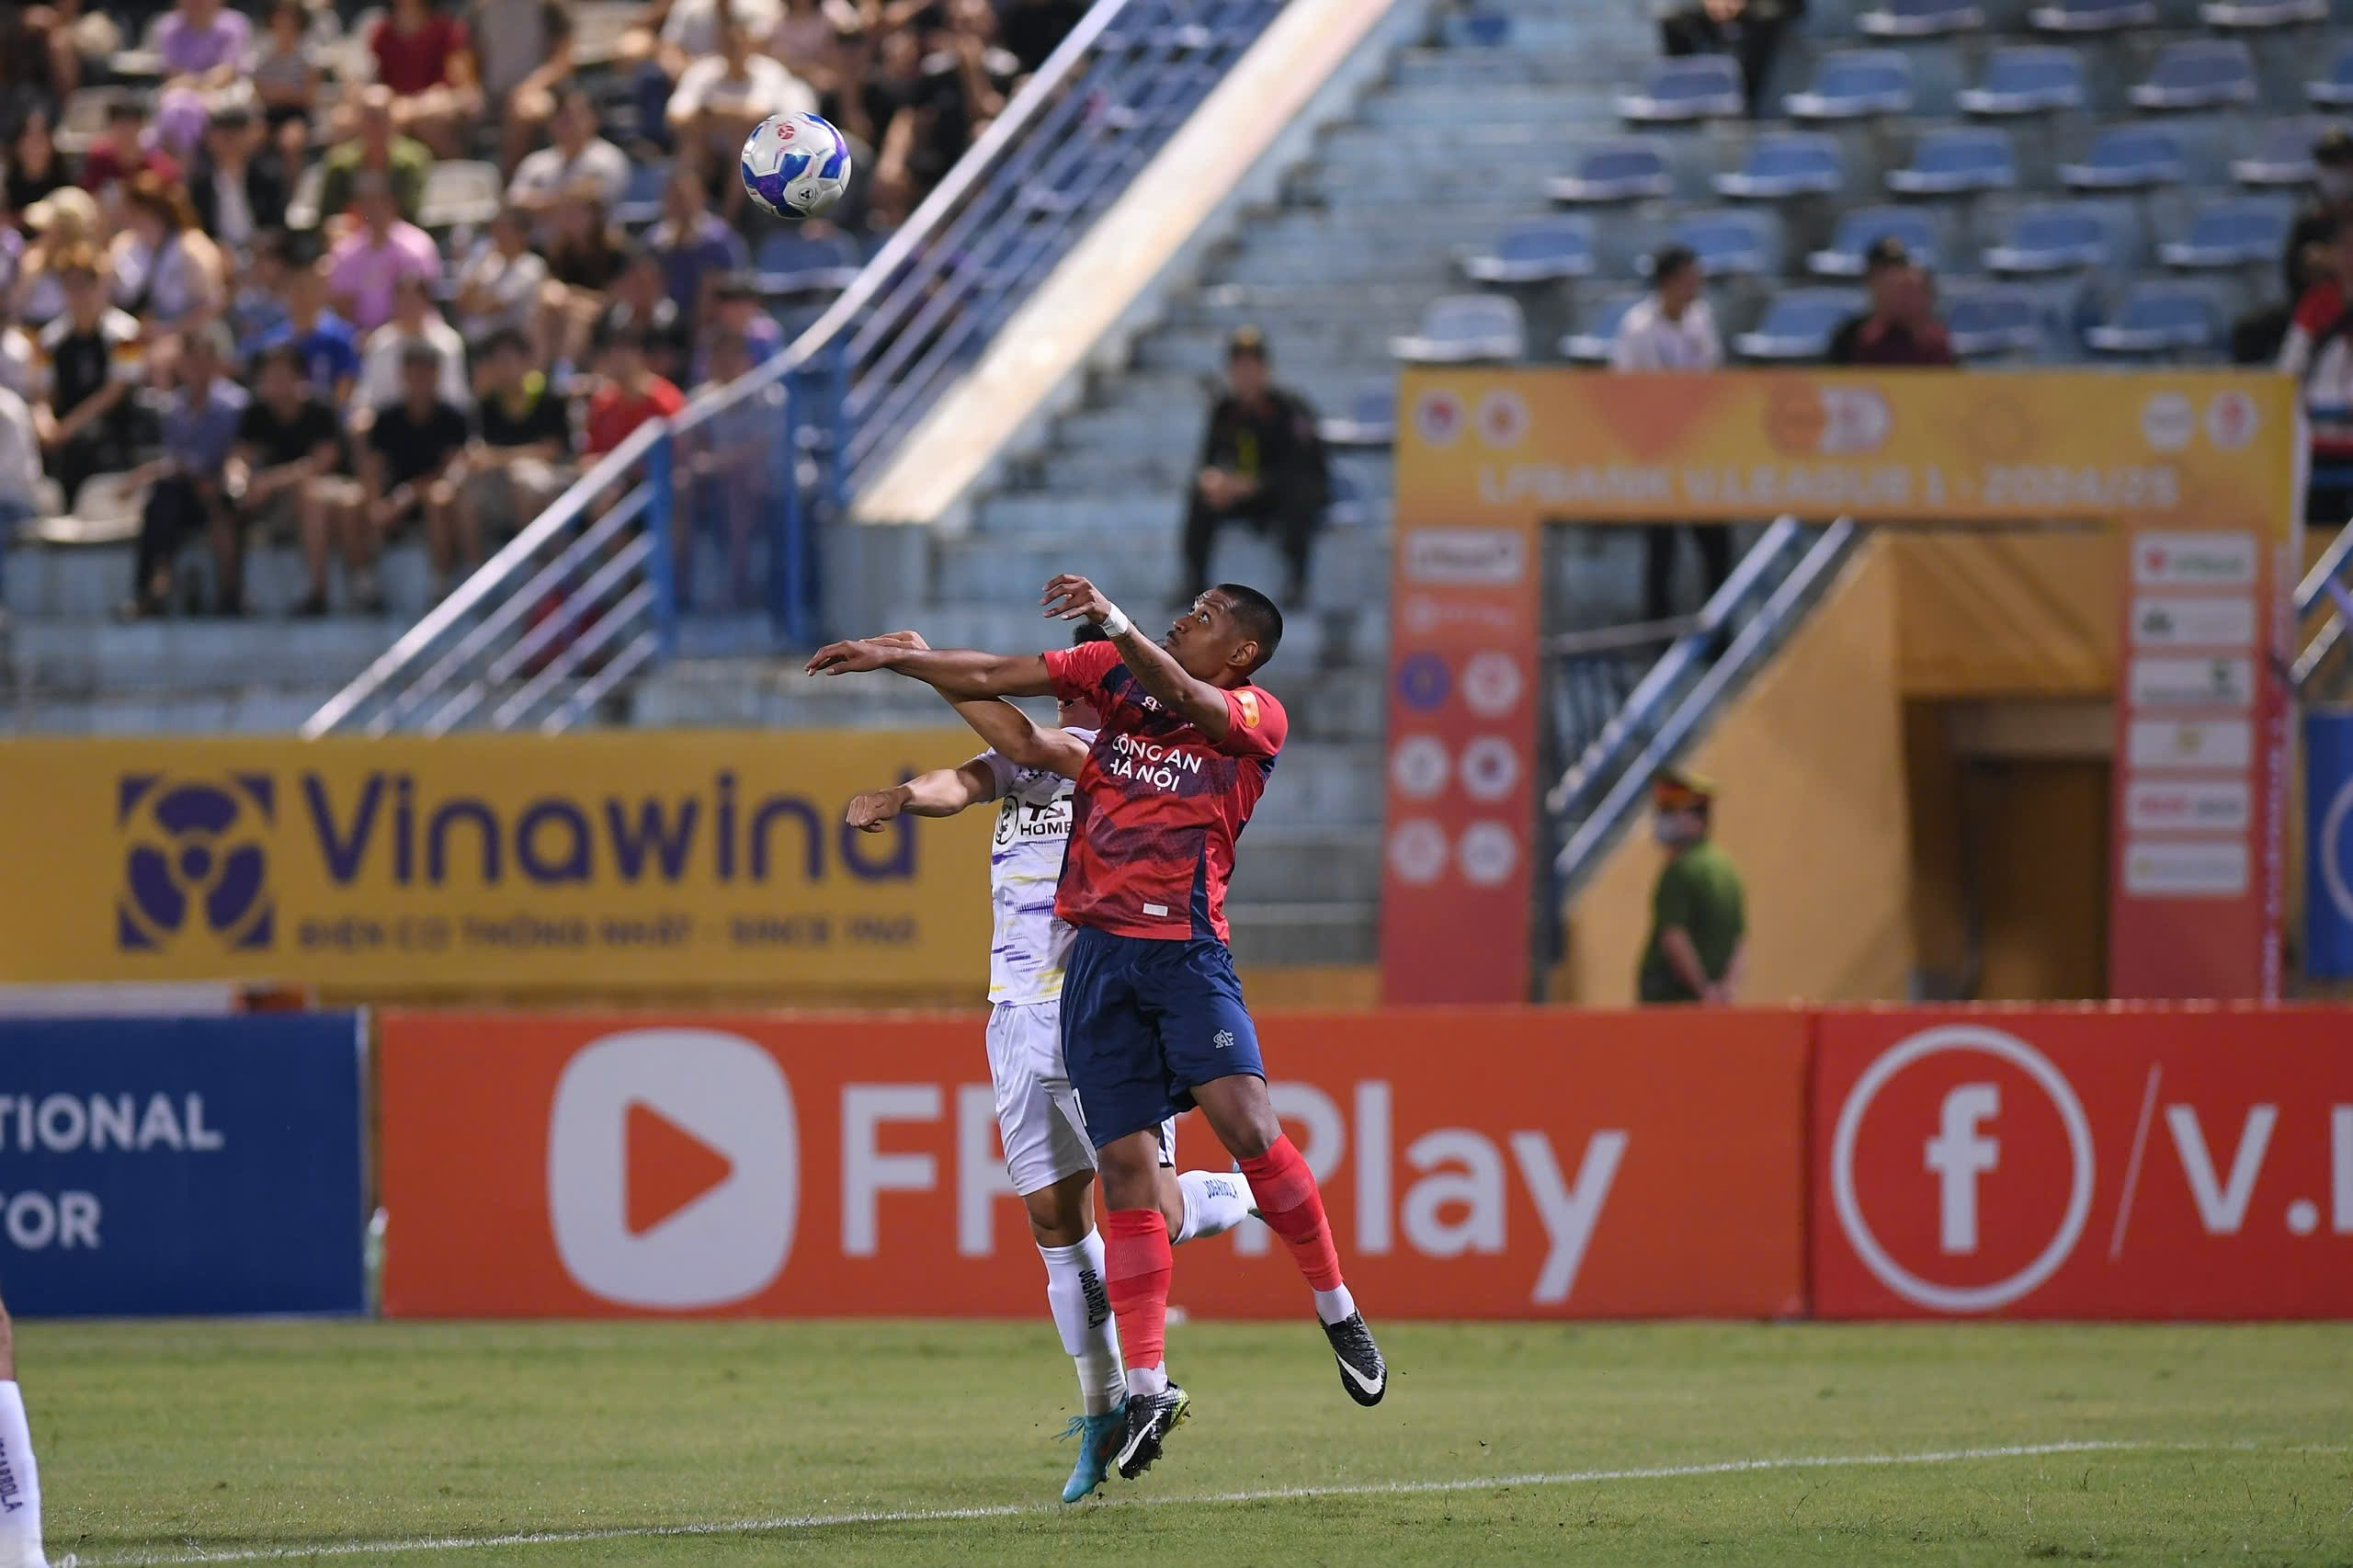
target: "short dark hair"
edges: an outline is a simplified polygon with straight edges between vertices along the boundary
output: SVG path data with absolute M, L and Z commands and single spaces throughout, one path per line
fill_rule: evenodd
M 443 362 L 443 351 L 431 342 L 420 337 L 407 342 L 401 350 L 400 362 L 404 369 L 428 366 L 438 373 Z
M 307 379 L 308 368 L 301 351 L 296 345 L 290 341 L 270 346 L 258 351 L 252 366 L 256 378 L 272 364 L 284 364 L 299 381 Z
M 1283 616 L 1272 598 L 1258 590 L 1240 584 L 1222 583 L 1213 590 L 1225 597 L 1237 627 L 1248 637 L 1257 641 L 1260 653 L 1245 673 L 1254 673 L 1272 659 L 1283 634 Z
M 1699 257 L 1691 247 L 1678 244 L 1671 244 L 1662 247 L 1652 255 L 1650 277 L 1654 284 L 1663 283 L 1685 270 L 1698 265 Z
M 494 330 L 483 342 L 480 352 L 484 358 L 494 356 L 503 350 L 512 348 L 522 352 L 528 357 L 531 352 L 531 342 L 529 335 L 519 328 L 512 325 L 506 325 Z
M 1074 627 L 1072 639 L 1073 646 L 1108 641 L 1108 636 L 1097 623 L 1081 619 Z

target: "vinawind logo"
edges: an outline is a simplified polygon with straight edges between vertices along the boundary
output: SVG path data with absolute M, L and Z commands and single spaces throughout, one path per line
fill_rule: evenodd
M 184 941 L 205 941 L 233 952 L 267 949 L 273 942 L 275 904 L 268 887 L 266 841 L 276 821 L 273 781 L 266 775 L 235 774 L 213 781 L 174 780 L 158 774 L 128 774 L 118 780 L 117 826 L 124 846 L 124 881 L 117 901 L 119 949 L 157 953 Z

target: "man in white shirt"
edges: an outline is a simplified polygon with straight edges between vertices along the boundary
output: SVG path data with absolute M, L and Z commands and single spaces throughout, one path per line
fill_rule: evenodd
M 585 92 L 576 87 L 564 90 L 551 121 L 551 146 L 526 155 L 517 165 L 507 190 L 507 201 L 543 222 L 563 194 L 583 180 L 592 183 L 609 217 L 613 208 L 625 197 L 629 177 L 629 161 L 624 152 L 598 134 L 596 107 Z
M 1706 277 L 1696 255 L 1688 247 L 1672 244 L 1654 254 L 1652 264 L 1653 294 L 1632 306 L 1621 322 L 1612 347 L 1611 368 L 1621 372 L 1711 372 L 1720 368 L 1724 356 L 1711 307 L 1702 296 Z M 1672 584 L 1678 534 L 1688 530 L 1699 546 L 1703 570 L 1702 605 L 1728 577 L 1730 567 L 1730 529 L 1723 524 L 1649 526 L 1644 528 L 1644 619 L 1653 622 L 1667 620 L 1673 612 Z
M 774 59 L 754 52 L 755 35 L 740 15 L 729 10 L 722 14 L 720 54 L 694 61 L 678 78 L 665 112 L 683 153 L 698 148 L 709 153 L 717 168 L 733 169 L 740 158 L 742 144 L 752 129 L 772 115 L 816 111 L 815 92 Z M 740 180 L 730 178 L 721 183 L 722 214 L 732 222 L 744 198 Z

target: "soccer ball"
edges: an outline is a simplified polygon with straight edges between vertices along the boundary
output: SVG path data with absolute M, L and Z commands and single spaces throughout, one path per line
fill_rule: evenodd
M 832 124 L 813 113 L 772 116 L 755 129 L 747 139 L 741 156 L 741 176 L 746 191 L 757 204 L 784 219 L 807 219 L 823 213 L 838 200 L 850 180 L 851 164 L 847 142 Z

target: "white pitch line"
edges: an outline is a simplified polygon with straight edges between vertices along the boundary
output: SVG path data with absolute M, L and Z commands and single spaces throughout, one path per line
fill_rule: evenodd
M 1296 1486 L 1200 1494 L 1125 1499 L 1094 1507 L 1215 1506 L 1350 1497 L 1438 1494 L 1807 1470 L 1948 1464 L 2013 1458 L 2200 1447 L 2152 1441 L 2086 1440 L 1887 1454 L 1793 1456 L 1634 1468 L 1529 1473 L 1455 1479 Z M 781 1533 L 856 1526 L 966 1521 L 1045 1516 L 1075 1517 L 1081 1510 L 1060 1505 L 1010 1504 L 960 1508 L 849 1511 L 722 1522 L 335 1542 L 277 1548 L 80 1559 L 80 1568 L 158 1568 L 177 1564 L 251 1562 L 652 1539 Z

